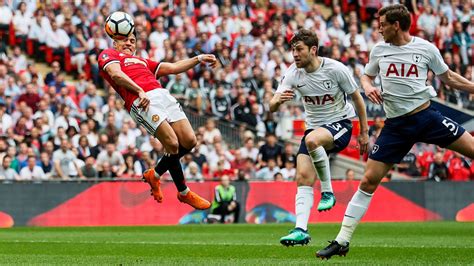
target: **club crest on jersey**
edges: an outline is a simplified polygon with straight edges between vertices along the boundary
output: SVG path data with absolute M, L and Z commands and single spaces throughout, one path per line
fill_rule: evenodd
M 157 114 L 153 115 L 152 116 L 152 120 L 154 123 L 158 122 L 160 118 L 159 115 L 155 115 Z
M 413 60 L 415 63 L 419 63 L 421 61 L 422 57 L 422 55 L 420 54 L 413 54 Z
M 103 54 L 102 54 L 101 58 L 105 60 L 108 59 L 108 55 L 105 53 Z
M 326 89 L 330 89 L 332 86 L 332 81 L 328 80 L 327 80 L 323 82 L 323 84 Z

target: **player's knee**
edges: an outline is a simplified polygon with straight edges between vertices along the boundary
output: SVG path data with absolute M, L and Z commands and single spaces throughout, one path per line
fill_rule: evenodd
M 316 137 L 312 137 L 310 138 L 306 138 L 305 142 L 307 147 L 308 151 L 311 151 L 317 148 L 322 145 L 321 144 L 320 142 Z
M 179 143 L 177 138 L 175 139 L 170 139 L 167 143 L 165 147 L 167 152 L 171 154 L 178 154 L 179 148 Z
M 314 176 L 313 178 L 305 174 L 299 173 L 297 173 L 296 178 L 297 187 L 298 186 L 313 186 L 314 182 Z
M 190 150 L 194 148 L 197 144 L 197 139 L 195 135 L 193 133 L 192 136 L 186 141 L 186 145 L 183 145 L 185 148 Z
M 370 194 L 374 193 L 378 186 L 380 182 L 381 181 L 377 179 L 366 175 L 365 174 L 361 181 L 360 185 L 360 189 L 365 192 Z

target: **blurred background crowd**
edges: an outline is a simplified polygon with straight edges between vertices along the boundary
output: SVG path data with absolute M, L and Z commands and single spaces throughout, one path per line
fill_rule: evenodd
M 214 53 L 221 64 L 216 70 L 202 64 L 184 74 L 160 77 L 161 84 L 180 100 L 188 113 L 207 118 L 204 125 L 195 127 L 199 145 L 181 160 L 188 180 L 216 180 L 224 175 L 243 180 L 293 180 L 295 176 L 296 150 L 295 121 L 303 121 L 305 115 L 301 105 L 296 102 L 283 106 L 277 114 L 269 112 L 269 102 L 285 71 L 293 61 L 288 41 L 299 27 L 315 30 L 320 42 L 319 54 L 344 62 L 358 83 L 373 45 L 382 40 L 375 14 L 379 7 L 402 2 L 412 13 L 412 34 L 431 41 L 438 47 L 450 68 L 469 79 L 473 80 L 474 14 L 472 0 L 352 0 L 311 2 L 302 0 L 286 1 L 253 0 L 97 1 L 0 1 L 0 179 L 34 180 L 104 177 L 140 177 L 142 172 L 156 163 L 164 153 L 163 146 L 135 124 L 124 108 L 122 100 L 99 75 L 97 56 L 104 49 L 113 46 L 103 29 L 104 20 L 113 11 L 122 10 L 134 16 L 137 33 L 137 55 L 159 61 L 173 62 L 203 53 Z M 468 159 L 431 145 L 416 145 L 397 168 L 400 172 L 430 180 L 467 180 L 474 178 L 474 169 Z M 439 98 L 462 109 L 474 110 L 474 96 L 451 89 L 431 74 L 428 81 L 438 92 Z M 374 121 L 370 134 L 372 145 L 384 124 L 382 107 L 368 104 L 368 114 Z M 238 143 L 224 141 L 226 132 L 222 132 L 217 125 L 232 125 L 239 134 Z

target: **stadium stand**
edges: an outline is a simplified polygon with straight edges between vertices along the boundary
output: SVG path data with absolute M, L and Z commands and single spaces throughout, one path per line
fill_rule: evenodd
M 97 55 L 112 43 L 103 30 L 103 23 L 108 14 L 119 9 L 134 15 L 138 42 L 137 55 L 159 61 L 175 61 L 202 53 L 214 53 L 221 66 L 212 71 L 202 64 L 183 75 L 163 77 L 159 80 L 183 105 L 197 133 L 198 145 L 193 153 L 183 159 L 183 167 L 191 180 L 215 180 L 225 174 L 236 180 L 239 172 L 249 179 L 273 180 L 278 168 L 291 173 L 292 164 L 281 160 L 286 142 L 296 144 L 304 131 L 304 114 L 301 104 L 284 105 L 276 115 L 269 112 L 268 103 L 284 72 L 293 61 L 288 41 L 298 28 L 303 27 L 316 31 L 320 40 L 320 54 L 344 62 L 358 82 L 371 49 L 381 39 L 375 14 L 379 7 L 398 1 L 373 0 L 364 2 L 364 8 L 360 8 L 359 1 L 322 1 L 314 4 L 303 1 L 241 1 L 217 0 L 128 2 L 124 1 L 48 1 L 44 3 L 0 0 L 0 162 L 11 159 L 10 166 L 18 175 L 5 175 L 4 165 L 0 169 L 0 179 L 13 178 L 20 180 L 105 177 L 136 178 L 146 169 L 155 164 L 164 153 L 162 145 L 134 123 L 125 110 L 122 102 L 114 92 L 98 75 Z M 473 80 L 474 14 L 472 0 L 431 2 L 431 6 L 424 6 L 421 1 L 404 1 L 412 13 L 413 22 L 412 34 L 430 40 L 438 46 L 451 70 Z M 474 169 L 470 160 L 430 145 L 416 145 L 402 165 L 396 167 L 410 179 L 414 175 L 427 180 L 474 180 Z M 466 112 L 474 110 L 474 96 L 453 90 L 432 75 L 427 82 L 437 89 L 439 100 Z M 269 163 L 261 156 L 268 144 L 263 137 L 274 134 L 279 137 L 280 155 Z M 440 155 L 446 166 L 447 177 L 435 178 L 432 169 Z M 342 154 L 359 159 L 355 138 Z M 384 122 L 376 118 L 370 138 L 372 145 Z M 384 116 L 380 108 L 368 103 L 368 117 Z M 42 169 L 43 174 L 34 175 L 23 169 L 35 164 Z M 292 174 L 285 174 L 282 179 L 292 179 Z

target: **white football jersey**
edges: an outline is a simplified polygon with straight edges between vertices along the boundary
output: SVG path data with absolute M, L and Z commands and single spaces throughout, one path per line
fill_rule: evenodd
M 357 84 L 346 66 L 335 60 L 323 57 L 321 57 L 322 61 L 320 67 L 314 72 L 308 73 L 302 68 L 298 68 L 293 63 L 286 72 L 276 92 L 281 93 L 287 90 L 292 90 L 298 92 L 301 96 L 306 113 L 306 127 L 309 129 L 314 129 L 322 125 L 336 122 L 345 119 L 353 118 L 356 115 L 353 107 L 346 99 L 347 95 L 355 92 L 358 88 Z
M 365 74 L 372 76 L 380 75 L 381 81 L 384 109 L 388 118 L 399 117 L 412 111 L 430 99 L 436 96 L 436 92 L 432 86 L 427 86 L 426 83 L 429 68 L 437 75 L 445 73 L 448 69 L 439 51 L 432 43 L 417 37 L 412 37 L 411 43 L 401 46 L 397 46 L 382 42 L 375 45 L 371 52 L 369 61 L 365 68 Z

